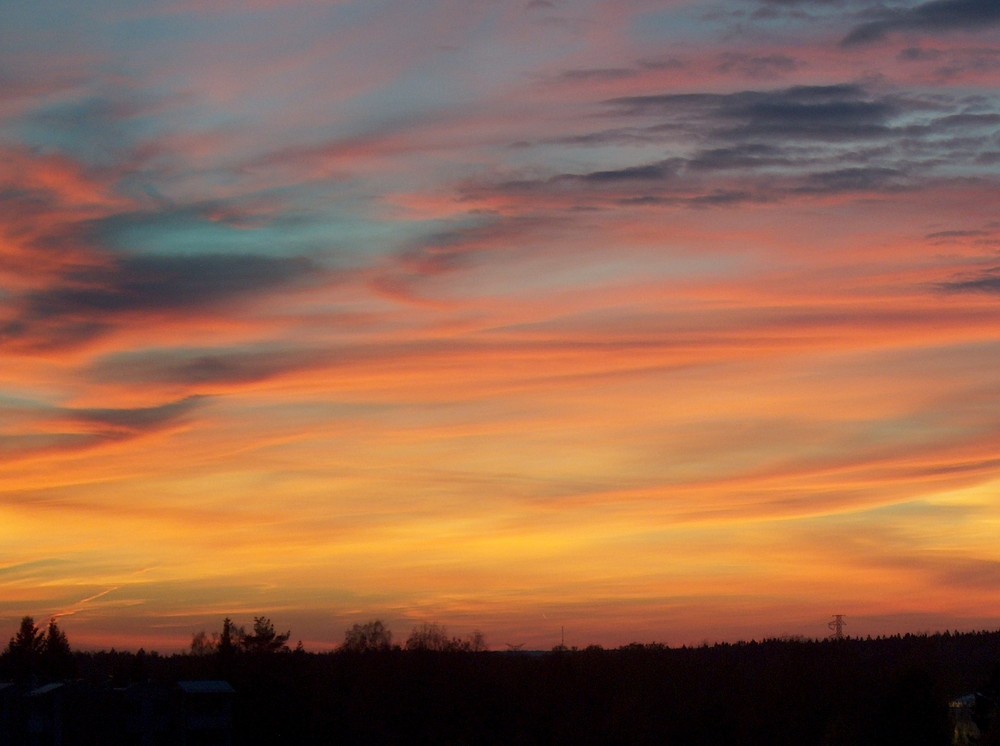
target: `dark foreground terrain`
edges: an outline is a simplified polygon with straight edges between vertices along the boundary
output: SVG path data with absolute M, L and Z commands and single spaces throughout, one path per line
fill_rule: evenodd
M 1000 722 L 990 720 L 1000 674 L 1000 633 L 895 637 L 875 640 L 775 641 L 674 649 L 656 645 L 634 645 L 616 649 L 559 650 L 545 653 L 384 651 L 357 654 L 289 652 L 261 654 L 163 656 L 115 652 L 75 653 L 75 676 L 58 692 L 63 744 L 173 743 L 179 740 L 171 715 L 178 706 L 178 682 L 225 681 L 233 688 L 227 699 L 228 734 L 204 735 L 201 743 L 219 737 L 238 744 L 672 744 L 685 746 L 733 744 L 800 745 L 879 744 L 951 744 L 954 737 L 954 713 L 949 714 L 949 701 L 979 691 L 969 712 L 982 734 L 979 743 L 1000 744 Z M 16 718 L 16 700 L 9 696 L 6 718 Z

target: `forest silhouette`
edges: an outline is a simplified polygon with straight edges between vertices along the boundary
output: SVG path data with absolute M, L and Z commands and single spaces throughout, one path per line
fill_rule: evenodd
M 1000 718 L 996 717 L 1000 678 L 1000 632 L 950 633 L 814 640 L 791 638 L 674 648 L 658 643 L 578 649 L 559 646 L 549 651 L 489 651 L 481 634 L 453 638 L 441 624 L 419 624 L 402 643 L 394 643 L 392 633 L 379 619 L 351 626 L 337 650 L 317 654 L 289 644 L 291 632 L 278 632 L 269 617 L 260 616 L 246 628 L 226 618 L 219 633 L 197 632 L 187 652 L 165 656 L 154 652 L 73 651 L 54 620 L 43 630 L 26 616 L 0 656 L 0 682 L 11 682 L 7 690 L 58 681 L 65 684 L 63 744 L 123 743 L 121 698 L 141 696 L 152 701 L 181 682 L 224 681 L 233 688 L 232 744 L 681 744 L 685 745 L 752 744 L 840 746 L 863 744 L 943 745 L 957 742 L 953 701 L 965 694 L 978 744 L 1000 744 Z M 172 743 L 168 733 L 148 734 L 147 743 Z

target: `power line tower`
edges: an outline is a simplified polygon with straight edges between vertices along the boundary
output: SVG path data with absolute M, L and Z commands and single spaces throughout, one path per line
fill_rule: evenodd
M 828 623 L 828 627 L 833 632 L 831 636 L 834 639 L 840 640 L 844 638 L 843 628 L 846 626 L 845 615 L 841 614 L 835 614 L 832 620 Z

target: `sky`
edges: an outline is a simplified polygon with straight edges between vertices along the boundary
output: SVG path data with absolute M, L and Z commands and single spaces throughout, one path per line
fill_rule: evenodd
M 75 647 L 183 650 L 196 632 L 265 615 L 312 651 L 336 647 L 349 625 L 380 617 L 401 642 L 417 623 L 440 623 L 457 636 L 481 629 L 491 647 L 569 645 L 732 641 L 791 635 L 822 637 L 833 614 L 845 614 L 850 635 L 1000 627 L 1000 10 L 995 0 L 91 0 L 9 0 L 0 4 L 0 634 L 13 634 L 22 615 L 56 619 Z

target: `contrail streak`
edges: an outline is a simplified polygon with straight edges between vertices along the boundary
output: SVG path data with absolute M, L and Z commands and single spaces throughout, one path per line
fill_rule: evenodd
M 55 613 L 50 618 L 54 620 L 58 618 L 74 615 L 80 611 L 84 605 L 119 589 L 121 586 L 116 586 L 85 598 L 73 604 L 68 610 Z

